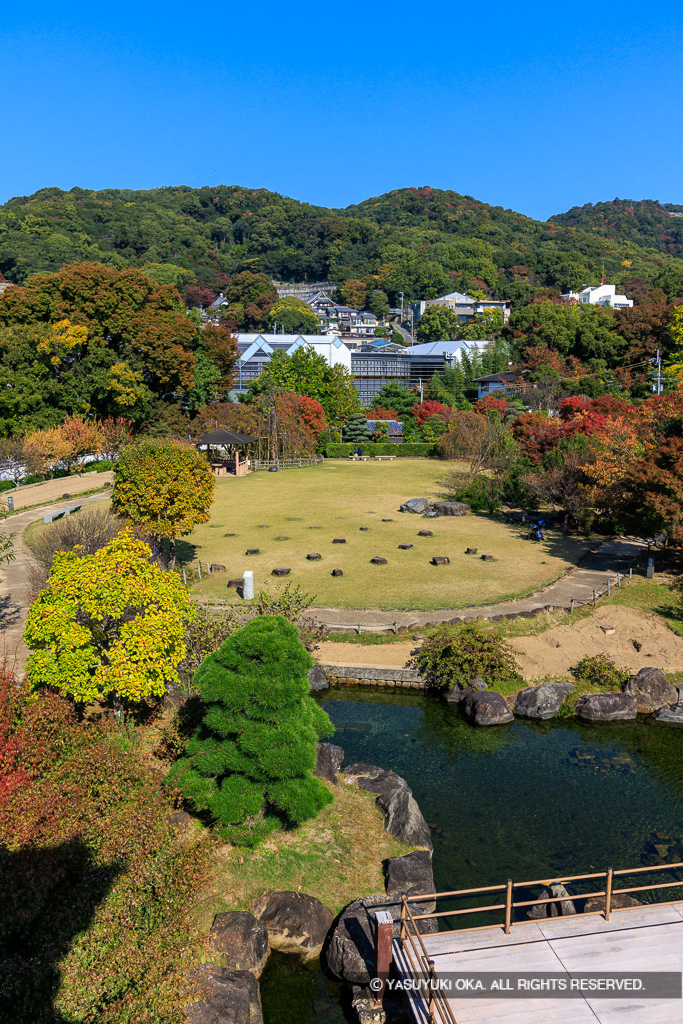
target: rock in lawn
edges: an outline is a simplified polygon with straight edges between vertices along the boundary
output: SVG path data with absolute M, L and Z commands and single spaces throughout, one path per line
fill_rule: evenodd
M 432 504 L 432 509 L 439 516 L 465 516 L 471 512 L 471 506 L 460 502 L 438 502 Z
M 336 538 L 331 542 L 334 544 L 344 544 L 346 543 L 346 539 L 342 538 Z
M 307 894 L 291 891 L 268 893 L 258 898 L 253 904 L 254 914 L 267 928 L 271 948 L 284 953 L 294 953 L 304 961 L 311 960 L 318 957 L 334 918 L 332 911 L 316 898 Z
M 228 589 L 235 589 L 242 588 L 244 584 L 243 578 L 235 578 L 229 580 L 227 585 Z
M 491 555 L 482 555 L 480 560 L 487 561 L 491 561 L 493 560 L 493 556 Z
M 413 544 L 407 543 L 403 544 L 399 544 L 397 549 L 404 550 L 408 550 L 412 548 L 413 548 Z
M 310 553 L 306 555 L 307 560 L 314 561 L 321 560 L 321 555 L 318 553 Z
M 432 559 L 432 564 L 436 566 L 441 565 L 445 565 L 450 564 L 450 559 L 446 556 L 434 556 Z
M 272 576 L 280 577 L 284 577 L 290 574 L 291 570 L 290 568 L 274 568 L 271 573 Z
M 344 750 L 339 746 L 331 743 L 319 742 L 316 747 L 317 753 L 317 762 L 313 774 L 322 779 L 335 785 L 340 785 L 336 775 L 341 769 L 344 758 Z
M 475 547 L 467 547 L 465 551 L 466 554 L 476 554 L 479 550 Z
M 425 498 L 416 498 L 414 499 L 410 499 L 400 506 L 399 511 L 406 513 L 422 514 L 431 509 L 430 502 Z
M 223 955 L 226 967 L 233 970 L 250 971 L 258 978 L 264 969 L 269 953 L 269 941 L 267 927 L 250 913 L 241 910 L 216 915 L 208 937 L 208 944 L 211 949 Z
M 360 527 L 359 530 L 361 532 L 368 532 L 370 528 L 368 527 Z
M 422 530 L 418 532 L 418 536 L 423 537 L 431 537 L 433 536 L 433 532 L 429 530 Z
M 260 553 L 260 549 L 256 548 L 246 549 L 246 555 L 249 556 L 253 555 L 257 555 Z
M 383 564 L 387 564 L 387 559 L 378 556 L 374 556 L 376 557 L 371 558 L 370 563 L 378 565 Z
M 212 563 L 210 566 L 210 572 L 215 573 L 226 572 L 226 566 L 216 563 Z
M 343 572 L 340 568 L 336 568 L 332 570 L 331 575 L 334 577 L 341 577 L 343 576 Z
M 248 971 L 234 970 L 203 963 L 192 973 L 190 981 L 199 1000 L 184 1008 L 189 1024 L 263 1024 L 262 1007 L 258 981 L 254 974 Z

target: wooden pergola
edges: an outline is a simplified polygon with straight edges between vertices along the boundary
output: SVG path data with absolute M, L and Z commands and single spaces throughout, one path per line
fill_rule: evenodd
M 192 442 L 199 451 L 205 451 L 209 462 L 215 475 L 224 475 L 233 474 L 237 476 L 244 475 L 248 472 L 248 463 L 247 452 L 240 460 L 240 449 L 258 440 L 258 438 L 241 434 L 224 429 L 218 429 L 212 432 L 199 436 Z

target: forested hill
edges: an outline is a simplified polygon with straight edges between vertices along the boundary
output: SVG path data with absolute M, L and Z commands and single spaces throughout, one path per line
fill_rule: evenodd
M 568 211 L 550 218 L 550 223 L 591 232 L 622 241 L 629 241 L 640 246 L 649 247 L 667 255 L 683 258 L 683 205 L 663 204 L 652 200 L 634 201 L 616 199 L 612 201 L 575 207 Z
M 451 192 L 424 187 L 399 189 L 340 211 L 313 206 L 268 191 L 232 186 L 193 188 L 179 186 L 142 191 L 47 188 L 0 206 L 0 272 L 11 282 L 22 283 L 35 272 L 52 271 L 77 260 L 101 262 L 116 267 L 153 267 L 156 277 L 181 287 L 193 282 L 218 291 L 225 287 L 230 276 L 243 269 L 256 270 L 283 281 L 364 279 L 370 287 L 383 289 L 394 303 L 402 290 L 406 299 L 427 298 L 452 290 L 482 289 L 486 294 L 508 298 L 519 305 L 538 289 L 575 287 L 599 280 L 604 261 L 607 278 L 622 286 L 636 279 L 683 294 L 683 261 L 669 234 L 644 228 L 646 218 L 635 218 L 642 227 L 634 235 L 631 217 L 594 219 L 595 212 L 615 204 L 582 208 L 543 222 Z M 656 204 L 640 203 L 631 207 L 669 210 Z M 661 216 L 669 225 L 678 218 Z

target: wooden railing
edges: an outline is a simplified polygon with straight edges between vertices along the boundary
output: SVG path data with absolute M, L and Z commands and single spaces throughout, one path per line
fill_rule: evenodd
M 439 987 L 434 962 L 430 957 L 419 930 L 418 922 L 495 911 L 504 911 L 504 917 L 501 923 L 505 934 L 509 934 L 513 925 L 534 923 L 534 919 L 514 921 L 513 911 L 517 908 L 604 897 L 603 909 L 561 915 L 565 917 L 576 917 L 602 914 L 609 921 L 611 913 L 636 909 L 643 904 L 632 907 L 612 907 L 614 896 L 683 886 L 683 881 L 671 881 L 618 889 L 613 886 L 616 877 L 651 872 L 658 872 L 683 868 L 683 861 L 677 863 L 616 870 L 610 868 L 601 872 L 513 883 L 509 878 L 505 884 L 427 894 L 420 896 L 401 896 L 400 944 L 412 969 L 415 979 L 424 979 L 429 1024 L 457 1024 L 455 1017 L 445 997 Z M 471 907 L 420 915 L 413 914 L 408 904 L 495 892 L 505 893 L 505 901 L 484 906 Z M 552 885 L 594 880 L 605 879 L 604 887 L 593 892 L 569 893 L 561 896 L 517 901 L 513 899 L 515 888 L 548 887 Z M 491 924 L 439 931 L 440 935 L 491 928 Z M 644 906 L 664 906 L 682 902 L 680 898 L 648 904 Z
M 513 910 L 519 908 L 604 897 L 604 909 L 561 915 L 565 917 L 603 915 L 608 921 L 611 913 L 633 909 L 634 907 L 612 907 L 614 896 L 683 886 L 683 881 L 671 881 L 618 889 L 614 888 L 614 879 L 619 876 L 683 869 L 683 861 L 678 863 L 614 870 L 610 867 L 605 871 L 586 874 L 527 881 L 515 883 L 510 879 L 504 884 L 409 897 L 411 905 L 421 901 L 432 901 L 478 894 L 498 892 L 505 892 L 505 901 L 485 906 L 470 907 L 421 915 L 413 915 L 407 906 L 408 897 L 402 896 L 401 941 L 406 937 L 407 927 L 403 920 L 413 923 L 424 920 L 432 920 L 500 910 L 504 912 L 503 930 L 508 935 L 512 926 L 533 922 L 533 918 L 514 922 Z M 513 900 L 514 888 L 548 887 L 554 885 L 605 878 L 605 887 L 593 892 L 570 893 L 561 896 L 518 901 Z M 459 928 L 440 931 L 440 935 L 469 930 L 476 930 L 492 927 L 488 924 L 466 928 Z M 681 902 L 681 897 L 648 905 L 663 906 Z M 405 904 L 406 914 L 402 913 Z
M 414 980 L 423 980 L 425 987 L 425 1001 L 427 1005 L 430 1024 L 457 1024 L 447 1000 L 438 986 L 435 966 L 427 951 L 417 926 L 416 921 L 430 915 L 414 917 L 408 904 L 407 898 L 403 895 L 401 902 L 400 935 L 401 946 L 412 969 Z
M 254 472 L 276 468 L 280 469 L 289 468 L 301 468 L 321 464 L 325 461 L 323 455 L 318 455 L 310 457 L 294 457 L 271 460 L 252 459 L 250 465 L 250 469 Z

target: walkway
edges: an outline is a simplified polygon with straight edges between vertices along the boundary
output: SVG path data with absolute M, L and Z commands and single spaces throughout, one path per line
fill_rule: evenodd
M 681 972 L 683 968 L 683 902 L 613 912 L 608 922 L 601 915 L 552 918 L 513 926 L 508 936 L 501 927 L 422 936 L 427 953 L 434 962 L 437 978 L 445 979 L 451 972 L 539 973 L 548 972 L 569 976 L 581 972 Z M 624 999 L 597 998 L 588 993 L 573 998 L 449 998 L 448 1002 L 457 1024 L 599 1024 L 617 1024 L 623 1020 L 638 1024 L 674 1024 L 683 1018 L 683 1005 L 680 999 L 639 998 L 634 992 Z M 405 954 L 395 940 L 394 956 L 399 972 L 412 977 Z M 413 997 L 412 1003 L 416 1022 L 427 1024 L 428 1016 L 421 997 Z
M 30 554 L 23 540 L 23 533 L 31 523 L 41 520 L 46 513 L 58 511 L 63 504 L 55 502 L 11 515 L 3 523 L 4 532 L 14 534 L 14 560 L 0 567 L 0 656 L 5 660 L 8 669 L 22 675 L 29 652 L 23 641 L 23 634 L 30 597 L 29 562 Z M 71 484 L 71 493 L 76 496 L 77 492 L 73 485 L 73 477 L 66 480 L 52 481 L 48 483 L 62 485 L 57 494 L 66 492 L 65 484 Z M 106 500 L 108 495 L 99 494 L 80 499 L 82 503 Z M 75 502 L 67 500 L 63 503 L 64 507 Z M 43 495 L 34 492 L 37 499 Z M 106 479 L 110 474 L 101 474 Z M 21 488 L 22 497 L 25 489 Z
M 647 544 L 635 537 L 607 540 L 595 551 L 588 554 L 580 565 L 566 576 L 530 597 L 498 604 L 456 609 L 440 609 L 433 612 L 356 610 L 345 608 L 311 608 L 309 615 L 328 627 L 343 626 L 352 629 L 357 625 L 388 627 L 395 623 L 399 626 L 425 626 L 451 621 L 454 617 L 489 618 L 495 615 L 510 615 L 537 610 L 549 606 L 568 609 L 573 598 L 577 606 L 591 602 L 594 590 L 599 594 L 607 588 L 608 581 L 614 580 L 617 574 L 627 575 Z

